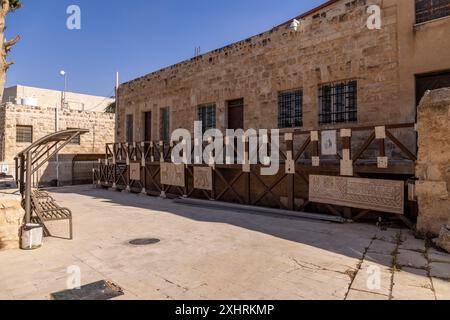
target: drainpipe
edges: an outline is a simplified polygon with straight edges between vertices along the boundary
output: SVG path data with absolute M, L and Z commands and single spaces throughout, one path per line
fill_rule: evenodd
M 55 132 L 58 132 L 59 130 L 59 109 L 58 105 L 56 105 L 55 120 Z M 56 177 L 57 187 L 59 187 L 59 153 L 57 153 L 56 156 Z M 59 145 L 57 143 L 56 147 L 58 150 Z

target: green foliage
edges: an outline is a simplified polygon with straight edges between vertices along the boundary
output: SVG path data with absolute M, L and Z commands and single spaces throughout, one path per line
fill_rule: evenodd
M 116 109 L 116 103 L 115 101 L 113 102 L 106 107 L 105 112 L 108 113 L 115 113 Z
M 11 11 L 13 11 L 17 9 L 21 8 L 22 5 L 21 0 L 9 0 L 10 8 Z

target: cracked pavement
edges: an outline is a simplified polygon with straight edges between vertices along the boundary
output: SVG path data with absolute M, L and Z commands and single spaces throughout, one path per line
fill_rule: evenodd
M 402 300 L 450 300 L 450 256 L 415 238 L 409 230 L 391 229 L 382 231 L 374 226 L 363 224 L 337 224 L 268 215 L 252 214 L 220 209 L 202 208 L 176 204 L 169 200 L 120 193 L 84 186 L 53 190 L 52 194 L 61 205 L 73 209 L 75 240 L 70 241 L 46 237 L 43 248 L 33 251 L 16 250 L 0 252 L 0 299 L 49 299 L 51 293 L 66 290 L 70 275 L 66 272 L 72 265 L 80 268 L 82 286 L 104 279 L 113 282 L 124 290 L 125 295 L 117 299 L 263 299 Z M 160 239 L 159 243 L 147 246 L 130 246 L 129 240 L 150 237 Z M 65 236 L 68 228 L 64 221 L 50 224 L 50 228 L 57 236 Z

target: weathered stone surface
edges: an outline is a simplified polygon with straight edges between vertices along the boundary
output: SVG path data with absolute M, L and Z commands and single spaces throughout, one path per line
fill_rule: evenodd
M 19 239 L 20 228 L 22 224 L 24 216 L 24 212 L 21 206 L 21 201 L 20 197 L 13 195 L 0 195 L 0 250 L 15 249 L 19 248 L 20 244 Z
M 391 256 L 394 252 L 397 246 L 397 244 L 396 243 L 379 240 L 374 240 L 368 251 L 369 254 L 375 253 L 377 254 L 381 254 Z
M 389 296 L 380 294 L 376 294 L 371 292 L 362 291 L 351 289 L 346 300 L 361 301 L 389 300 Z
M 395 272 L 394 277 L 394 282 L 393 287 L 392 296 L 394 300 L 436 300 L 431 281 L 428 276 L 426 270 L 422 270 L 407 268 L 403 268 L 402 272 Z
M 448 147 L 450 143 L 450 89 L 439 89 L 441 90 L 429 91 L 422 100 L 418 110 L 418 142 L 419 148 L 417 165 L 416 166 L 416 174 L 419 179 L 416 187 L 419 209 L 419 214 L 417 228 L 420 233 L 426 235 L 435 237 L 439 235 L 442 229 L 447 223 L 450 217 L 450 200 L 449 196 L 450 186 L 450 148 Z
M 171 186 L 175 186 L 184 187 L 185 185 L 185 169 L 183 165 L 177 165 L 170 163 L 161 163 L 160 178 L 161 176 L 161 184 Z
M 352 178 L 318 175 L 310 175 L 309 200 L 312 202 L 332 204 L 364 209 L 371 209 L 376 208 L 380 211 L 402 214 L 404 213 L 404 182 L 398 181 L 371 179 Z
M 312 14 L 301 19 L 305 24 L 303 30 L 296 32 L 288 28 L 290 22 L 261 34 L 155 72 L 121 85 L 119 91 L 119 140 L 125 141 L 125 118 L 128 113 L 138 115 L 146 111 L 153 111 L 153 137 L 159 137 L 161 107 L 172 106 L 171 128 L 193 129 L 193 122 L 198 119 L 197 106 L 214 102 L 217 108 L 217 128 L 224 129 L 227 125 L 227 101 L 241 97 L 245 99 L 244 118 L 244 128 L 276 128 L 278 124 L 278 92 L 302 87 L 304 94 L 304 129 L 318 129 L 318 109 L 317 88 L 319 84 L 354 78 L 358 78 L 358 120 L 359 124 L 401 123 L 414 120 L 413 93 L 407 90 L 410 97 L 400 102 L 399 77 L 399 61 L 397 37 L 398 17 L 397 10 L 415 10 L 410 6 L 398 8 L 398 1 L 383 1 L 377 0 L 370 3 L 381 5 L 383 12 L 383 28 L 374 32 L 366 27 L 367 9 L 365 1 L 352 2 L 338 1 L 319 11 L 317 15 Z M 141 133 L 136 125 L 136 136 L 141 137 Z M 414 22 L 407 21 L 410 27 Z M 353 39 L 357 34 L 358 42 Z M 409 106 L 402 108 L 397 105 Z M 407 40 L 415 41 L 412 37 Z
M 70 128 L 78 128 L 91 130 L 90 132 L 80 137 L 80 145 L 76 144 L 69 144 L 60 152 L 60 177 L 60 183 L 65 184 L 72 184 L 72 163 L 74 156 L 84 154 L 105 154 L 105 144 L 114 142 L 115 122 L 115 115 L 109 113 L 72 110 L 65 109 L 59 113 L 59 129 L 64 130 Z M 21 151 L 30 145 L 28 143 L 16 143 L 16 128 L 18 125 L 25 126 L 32 126 L 33 132 L 33 142 L 47 135 L 55 132 L 55 110 L 54 106 L 46 106 L 34 107 L 10 104 L 0 105 L 0 133 L 3 137 L 0 141 L 0 164 L 8 166 L 10 176 L 15 174 L 14 167 L 15 169 L 14 157 Z M 53 158 L 53 162 L 40 168 L 37 173 L 37 178 L 43 185 L 48 184 L 56 179 L 56 164 Z M 92 164 L 85 169 L 87 177 L 92 177 Z
M 399 250 L 399 253 L 397 259 L 397 264 L 403 267 L 407 267 L 419 269 L 424 269 L 428 266 L 428 262 L 423 253 L 407 250 Z
M 450 229 L 447 227 L 443 227 L 441 231 L 439 239 L 437 245 L 438 243 L 438 246 L 450 253 Z
M 204 190 L 209 190 L 209 191 L 213 189 L 212 172 L 212 168 L 210 167 L 194 167 L 194 187 L 195 189 Z
M 450 280 L 450 263 L 433 262 L 431 263 L 430 264 L 430 276 L 442 279 Z
M 391 287 L 392 273 L 388 264 L 388 266 L 367 260 L 363 262 L 363 263 L 352 284 L 351 289 L 368 292 L 381 295 L 389 296 L 391 291 Z
M 399 248 L 403 250 L 407 250 L 421 252 L 425 252 L 426 250 L 425 242 L 421 239 L 417 239 L 411 235 L 407 235 L 402 243 L 401 243 Z
M 428 257 L 431 262 L 443 262 L 450 263 L 450 254 L 448 254 L 444 252 L 436 250 L 437 249 L 430 248 L 428 252 Z
M 439 300 L 450 300 L 450 281 L 449 281 L 433 278 L 433 283 L 435 291 L 436 297 Z

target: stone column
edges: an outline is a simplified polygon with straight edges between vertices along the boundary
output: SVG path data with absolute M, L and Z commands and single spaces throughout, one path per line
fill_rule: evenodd
M 447 247 L 449 246 L 448 235 L 448 227 L 450 216 L 450 101 L 450 88 L 446 88 L 427 92 L 418 109 L 418 121 L 417 125 L 418 135 L 418 160 L 416 164 L 416 175 L 418 179 L 416 186 L 416 193 L 418 201 L 419 213 L 417 229 L 420 234 L 432 237 L 437 237 L 441 234 L 441 243 L 444 244 L 447 237 Z
M 438 246 L 450 253 L 450 218 L 447 225 L 448 226 L 443 227 L 437 244 L 438 244 Z
M 4 250 L 13 249 L 18 249 L 20 246 L 20 237 L 19 239 L 20 229 L 24 220 L 24 211 L 21 206 L 21 200 L 20 196 L 12 195 L 0 196 L 0 251 Z

